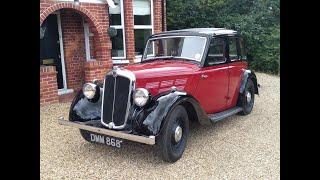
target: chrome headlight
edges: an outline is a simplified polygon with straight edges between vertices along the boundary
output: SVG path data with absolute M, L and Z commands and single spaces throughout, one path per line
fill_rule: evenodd
M 83 85 L 83 93 L 87 99 L 92 99 L 94 98 L 96 93 L 96 89 L 97 85 L 92 83 L 87 83 Z
M 142 106 L 146 105 L 147 101 L 148 103 L 149 97 L 149 93 L 147 89 L 141 88 L 137 88 L 139 89 L 136 89 L 133 95 L 133 99 L 135 104 L 138 106 L 142 107 Z

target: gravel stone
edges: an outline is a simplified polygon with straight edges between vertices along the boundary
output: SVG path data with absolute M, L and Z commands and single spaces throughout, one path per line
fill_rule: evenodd
M 191 123 L 190 128 L 190 135 L 188 140 L 186 149 L 181 159 L 172 164 L 164 162 L 157 154 L 157 149 L 152 146 L 131 142 L 124 143 L 121 149 L 111 147 L 87 142 L 82 138 L 78 129 L 70 127 L 58 125 L 57 118 L 60 116 L 68 117 L 70 103 L 53 104 L 41 107 L 40 122 L 40 179 L 146 179 L 266 179 L 280 179 L 280 77 L 261 73 L 256 73 L 260 86 L 260 95 L 255 97 L 255 105 L 251 114 L 244 116 L 235 115 L 208 127 L 202 126 L 196 123 Z

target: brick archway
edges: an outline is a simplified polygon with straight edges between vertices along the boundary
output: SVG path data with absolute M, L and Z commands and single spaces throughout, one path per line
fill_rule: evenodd
M 94 43 L 95 55 L 96 61 L 88 61 L 84 62 L 85 82 L 93 81 L 91 80 L 96 79 L 103 79 L 105 71 L 107 71 L 112 66 L 111 53 L 111 43 L 110 38 L 106 30 L 109 25 L 107 9 L 107 5 L 103 5 L 103 6 L 95 4 L 89 3 L 81 3 L 78 5 L 76 5 L 72 2 L 63 2 L 59 3 L 46 0 L 42 0 L 43 2 L 40 9 L 40 26 L 48 16 L 58 10 L 70 10 L 74 11 L 84 17 L 85 17 L 88 22 L 92 27 L 92 32 L 94 35 Z
M 60 9 L 72 9 L 77 11 L 81 14 L 87 17 L 89 17 L 88 18 L 97 30 L 97 34 L 100 38 L 102 36 L 103 32 L 102 28 L 99 24 L 98 20 L 86 9 L 83 7 L 74 5 L 73 3 L 59 3 L 52 5 L 47 8 L 42 12 L 40 14 L 40 26 L 46 18 L 47 18 L 47 16 L 56 11 Z
M 80 3 L 80 5 L 76 5 L 73 3 L 68 2 L 64 2 L 62 3 L 54 3 L 42 10 L 42 12 L 40 9 L 40 26 L 47 17 L 52 13 L 58 10 L 63 9 L 69 9 L 73 10 L 86 18 L 89 22 L 94 28 L 93 34 L 95 35 L 96 57 L 97 61 L 104 61 L 108 66 L 113 63 L 112 62 L 108 62 L 111 58 L 111 56 L 109 52 L 111 48 L 111 42 L 106 30 L 103 29 L 109 26 L 108 22 L 105 22 L 105 19 L 101 20 L 101 17 L 100 17 L 95 14 L 91 13 L 92 9 L 88 10 L 89 7 Z

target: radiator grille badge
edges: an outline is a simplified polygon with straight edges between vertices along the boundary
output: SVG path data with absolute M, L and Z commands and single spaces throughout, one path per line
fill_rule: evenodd
M 108 125 L 109 129 L 113 129 L 114 123 L 112 122 L 111 121 Z
M 116 66 L 114 66 L 112 70 L 112 73 L 113 77 L 117 77 L 117 71 L 118 67 Z

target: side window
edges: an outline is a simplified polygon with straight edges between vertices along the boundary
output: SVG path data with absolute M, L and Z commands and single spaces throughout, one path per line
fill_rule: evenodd
M 226 51 L 226 46 L 225 39 L 223 38 L 214 38 L 213 40 L 212 38 L 210 45 L 208 53 L 206 60 L 206 66 L 211 66 L 217 64 L 224 63 L 226 60 L 226 55 L 225 57 Z
M 239 60 L 239 58 L 237 48 L 237 38 L 233 37 L 231 37 L 228 42 L 229 44 L 228 43 L 229 47 L 229 58 L 231 61 L 235 61 Z
M 240 59 L 242 60 L 246 60 L 247 58 L 245 49 L 244 42 L 242 38 L 240 38 L 238 39 L 239 45 Z

